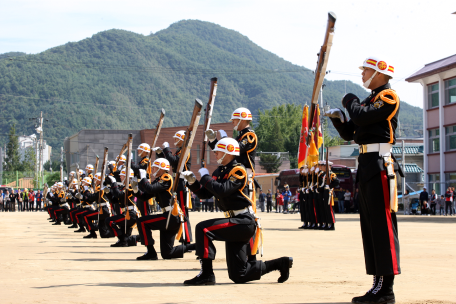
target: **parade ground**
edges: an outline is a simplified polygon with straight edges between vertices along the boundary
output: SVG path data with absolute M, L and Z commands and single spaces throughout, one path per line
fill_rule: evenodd
M 217 242 L 217 255 L 214 266 L 217 284 L 213 286 L 191 287 L 183 286 L 183 281 L 192 278 L 199 273 L 200 266 L 193 253 L 187 253 L 183 259 L 150 261 L 135 261 L 136 257 L 145 253 L 145 246 L 121 248 L 108 247 L 117 239 L 81 239 L 85 234 L 75 233 L 65 225 L 53 226 L 46 220 L 49 216 L 45 212 L 25 213 L 0 213 L 0 303 L 224 303 L 349 303 L 352 297 L 364 294 L 371 286 L 372 277 L 365 274 L 359 219 L 355 214 L 337 216 L 336 231 L 298 230 L 300 223 L 298 214 L 259 213 L 264 230 L 264 260 L 285 256 L 293 256 L 294 263 L 289 280 L 283 284 L 277 284 L 278 272 L 269 273 L 260 280 L 246 284 L 234 284 L 229 280 L 226 268 L 224 243 Z M 456 303 L 456 293 L 454 289 L 454 273 L 456 261 L 456 217 L 437 217 L 405 216 L 399 217 L 399 232 L 402 274 L 395 279 L 396 303 L 423 303 L 432 304 Z M 209 213 L 191 212 L 192 226 L 205 219 L 221 217 L 222 213 Z M 158 241 L 154 247 L 159 251 Z

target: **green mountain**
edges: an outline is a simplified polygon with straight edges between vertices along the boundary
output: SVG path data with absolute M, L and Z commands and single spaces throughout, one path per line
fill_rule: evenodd
M 158 119 L 160 108 L 166 109 L 165 127 L 188 124 L 195 98 L 200 98 L 205 105 L 208 99 L 210 78 L 218 76 L 218 87 L 213 119 L 214 123 L 227 121 L 233 109 L 242 106 L 248 107 L 254 115 L 260 110 L 287 103 L 301 104 L 310 103 L 313 81 L 312 71 L 290 63 L 257 45 L 241 34 L 212 23 L 193 20 L 185 20 L 172 24 L 169 28 L 147 36 L 117 29 L 101 32 L 81 41 L 68 43 L 33 55 L 15 52 L 0 55 L 0 95 L 3 113 L 0 123 L 0 144 L 4 143 L 11 124 L 15 123 L 19 134 L 29 134 L 33 132 L 33 122 L 29 118 L 38 116 L 41 110 L 47 120 L 44 124 L 45 138 L 55 148 L 60 147 L 65 137 L 84 129 L 134 129 L 153 128 Z M 338 106 L 344 93 L 344 81 L 327 81 L 323 99 L 332 106 Z M 401 114 L 415 123 L 422 119 L 421 109 L 403 103 Z M 345 89 L 362 97 L 368 94 L 363 88 L 347 80 Z

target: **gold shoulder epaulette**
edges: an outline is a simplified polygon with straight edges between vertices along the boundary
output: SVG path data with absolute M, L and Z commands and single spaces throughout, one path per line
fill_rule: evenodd
M 375 101 L 379 99 L 380 99 L 383 101 L 388 103 L 389 104 L 395 104 L 400 102 L 399 98 L 397 94 L 394 90 L 390 89 L 386 89 L 377 94 L 374 100 Z M 386 95 L 393 97 L 393 99 L 391 99 Z
M 236 179 L 242 179 L 246 177 L 247 175 L 245 168 L 242 166 L 236 166 L 229 172 L 228 177 L 234 176 Z M 240 173 L 240 175 L 239 175 L 235 173 Z

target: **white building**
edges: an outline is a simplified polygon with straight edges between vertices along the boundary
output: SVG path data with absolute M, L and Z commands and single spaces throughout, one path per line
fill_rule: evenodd
M 435 189 L 438 194 L 443 194 L 448 186 L 456 186 L 456 55 L 448 57 L 428 64 L 405 80 L 409 82 L 418 83 L 422 84 L 423 103 L 424 143 L 424 166 L 425 180 L 428 190 Z
M 29 136 L 20 136 L 18 137 L 19 147 L 19 151 L 22 162 L 24 160 L 25 154 L 27 148 L 31 148 L 35 150 L 35 152 L 37 152 L 36 150 L 36 146 L 35 142 L 37 141 L 37 135 L 33 134 Z M 52 147 L 47 145 L 45 140 L 43 140 L 43 160 L 42 164 L 43 164 L 50 160 L 51 157 Z M 40 154 L 36 153 L 36 160 L 37 164 L 38 164 L 39 159 L 39 155 Z

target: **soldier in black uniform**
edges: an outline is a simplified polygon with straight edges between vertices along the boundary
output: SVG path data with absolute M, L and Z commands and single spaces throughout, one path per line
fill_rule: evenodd
M 106 218 L 105 223 L 111 230 L 118 239 L 117 243 L 111 245 L 111 247 L 121 247 L 136 246 L 137 240 L 135 236 L 131 236 L 132 231 L 138 217 L 138 210 L 133 200 L 133 192 L 130 185 L 126 186 L 120 183 L 117 183 L 114 177 L 108 175 L 105 184 L 109 187 L 109 191 L 111 194 L 114 199 L 118 200 L 122 214 L 120 214 Z M 121 181 L 124 182 L 126 175 L 126 168 L 124 167 L 120 174 Z M 130 168 L 130 177 L 134 176 L 133 172 Z M 125 191 L 127 191 L 127 198 L 125 201 Z M 105 191 L 108 191 L 106 188 Z
M 70 229 L 78 228 L 77 219 L 75 215 L 75 214 L 79 209 L 80 211 L 80 202 L 78 198 L 76 198 L 76 197 L 78 186 L 77 182 L 76 177 L 71 181 L 71 183 L 69 187 L 68 196 L 69 196 L 72 203 L 73 208 L 69 211 L 70 219 L 72 222 L 74 224 L 68 227 Z
M 281 275 L 277 282 L 282 283 L 288 279 L 293 258 L 285 257 L 270 261 L 248 261 L 248 243 L 258 228 L 251 202 L 246 188 L 248 179 L 246 170 L 242 164 L 237 163 L 235 157 L 239 155 L 239 145 L 237 141 L 231 138 L 225 138 L 220 140 L 214 150 L 219 166 L 211 176 L 206 168 L 201 168 L 199 172 L 202 178 L 197 182 L 195 175 L 189 171 L 183 172 L 183 176 L 187 181 L 191 190 L 202 199 L 214 196 L 219 207 L 225 214 L 227 218 L 211 219 L 198 223 L 196 227 L 196 254 L 200 260 L 202 269 L 199 275 L 192 279 L 184 282 L 185 285 L 215 285 L 215 277 L 211 262 L 215 259 L 216 249 L 212 241 L 224 241 L 226 249 L 226 260 L 230 279 L 236 283 L 243 283 L 259 279 L 263 275 L 274 270 L 279 270 Z
M 138 164 L 134 164 L 132 159 L 131 169 L 135 172 L 135 176 L 133 180 L 138 177 L 139 171 L 140 169 L 144 170 L 148 170 L 150 159 L 149 161 L 150 147 L 147 143 L 143 143 L 138 146 L 137 152 L 138 160 L 139 158 Z M 136 205 L 140 211 L 141 216 L 146 216 L 150 214 L 150 208 L 149 201 L 140 196 L 135 195 L 137 199 Z M 147 176 L 148 179 L 148 173 Z
M 301 220 L 304 224 L 298 228 L 301 229 L 307 229 L 309 221 L 309 216 L 307 208 L 308 199 L 308 195 L 306 191 L 307 189 L 307 184 L 309 176 L 309 171 L 306 164 L 300 169 L 299 179 L 299 183 L 300 187 L 299 191 L 300 215 Z
M 252 113 L 246 108 L 238 108 L 231 114 L 231 120 L 234 126 L 234 130 L 238 130 L 238 135 L 235 139 L 239 145 L 240 153 L 235 158 L 237 162 L 245 167 L 248 177 L 248 184 L 247 189 L 249 197 L 252 202 L 253 211 L 256 212 L 256 197 L 255 192 L 256 186 L 255 179 L 255 158 L 258 141 L 256 134 L 250 124 L 252 120 Z M 209 142 L 210 149 L 214 150 L 218 142 L 216 134 L 212 129 L 208 129 L 206 132 Z M 224 130 L 219 130 L 222 139 L 228 136 Z M 249 254 L 249 260 L 252 261 L 256 260 L 256 255 Z M 249 241 L 249 246 L 253 246 L 254 241 L 254 237 Z
M 183 258 L 185 252 L 195 249 L 195 244 L 183 244 L 178 246 L 174 246 L 174 241 L 178 232 L 183 232 L 183 215 L 182 211 L 177 203 L 173 208 L 170 204 L 172 197 L 171 191 L 173 186 L 173 178 L 168 172 L 170 168 L 169 161 L 163 158 L 157 158 L 153 163 L 151 171 L 151 175 L 154 180 L 151 184 L 147 178 L 145 170 L 140 169 L 140 181 L 138 185 L 137 194 L 148 200 L 153 197 L 163 210 L 162 214 L 149 215 L 138 219 L 137 224 L 138 230 L 140 235 L 141 243 L 147 247 L 147 252 L 143 256 L 137 257 L 137 260 L 157 260 L 158 258 L 154 246 L 155 241 L 152 235 L 152 230 L 156 230 L 160 231 L 160 252 L 163 259 Z M 165 227 L 169 216 L 169 221 L 168 228 Z M 136 191 L 134 185 L 132 190 Z
M 92 184 L 92 179 L 89 177 L 84 177 L 81 181 L 81 191 L 76 194 L 76 198 L 80 199 L 80 211 L 76 212 L 75 216 L 79 225 L 80 229 L 74 232 L 85 232 L 87 227 L 89 229 L 87 222 L 85 222 L 84 217 L 88 214 L 92 213 L 94 211 L 93 202 L 86 199 L 92 194 L 93 194 L 93 190 L 91 186 Z
M 94 175 L 95 184 L 94 182 L 95 190 L 93 193 L 85 193 L 84 197 L 84 201 L 96 203 L 96 209 L 85 214 L 84 217 L 84 221 L 90 233 L 90 234 L 82 238 L 97 238 L 96 230 L 100 230 L 100 237 L 103 238 L 113 237 L 114 235 L 107 227 L 105 223 L 105 219 L 111 216 L 111 212 L 109 203 L 105 195 L 104 190 L 101 190 L 101 173 L 99 172 Z M 98 224 L 93 223 L 97 219 Z
M 54 213 L 55 223 L 52 225 L 61 225 L 61 219 L 65 220 L 65 223 L 69 213 L 70 207 L 66 200 L 66 194 L 63 188 L 63 184 L 60 182 L 58 183 L 57 184 L 57 188 L 58 186 L 56 193 L 58 200 L 58 205 L 54 209 Z
M 177 148 L 176 152 L 177 153 L 173 154 L 169 147 L 169 142 L 163 142 L 162 148 L 158 147 L 154 148 L 157 158 L 164 158 L 168 160 L 173 171 L 176 172 L 182 150 L 182 146 L 184 142 L 185 136 L 185 131 L 182 130 L 175 133 L 174 137 L 174 144 Z M 191 225 L 189 217 L 188 208 L 191 202 L 188 198 L 188 192 L 185 185 L 185 182 L 182 178 L 178 181 L 173 181 L 178 183 L 177 190 L 177 198 L 180 203 L 180 207 L 184 213 L 184 217 L 186 218 L 184 225 L 185 240 L 184 243 L 190 243 L 192 240 L 192 236 Z M 191 170 L 191 153 L 189 153 L 186 161 L 184 165 L 184 171 Z
M 361 102 L 358 97 L 350 93 L 343 97 L 342 104 L 351 119 L 349 121 L 341 109 L 331 109 L 325 115 L 330 117 L 343 140 L 353 140 L 360 145 L 359 165 L 356 179 L 359 183 L 360 207 L 360 217 L 366 268 L 366 273 L 374 276 L 374 283 L 371 289 L 363 296 L 353 298 L 352 303 L 395 303 L 393 288 L 395 275 L 400 274 L 399 244 L 396 215 L 397 208 L 396 181 L 395 171 L 402 175 L 401 171 L 391 152 L 392 146 L 396 140 L 395 131 L 397 127 L 400 101 L 398 95 L 391 88 L 389 82 L 394 72 L 394 67 L 377 58 L 371 57 L 366 59 L 361 67 L 364 86 L 372 90 L 370 95 Z
M 326 161 L 321 161 L 321 166 L 319 170 L 323 172 L 322 177 L 322 186 L 319 191 L 321 191 L 322 195 L 321 197 L 322 201 L 321 200 L 322 211 L 324 215 L 324 230 L 335 230 L 335 220 L 333 208 L 334 202 L 333 198 L 334 188 L 339 188 L 339 180 L 336 174 L 331 171 L 332 162 L 329 162 L 329 171 L 330 179 L 328 183 L 326 173 Z

